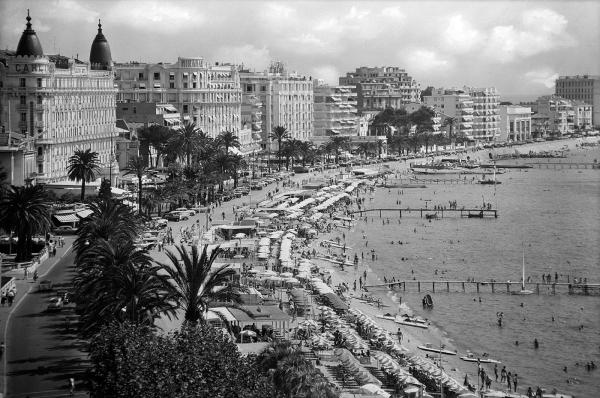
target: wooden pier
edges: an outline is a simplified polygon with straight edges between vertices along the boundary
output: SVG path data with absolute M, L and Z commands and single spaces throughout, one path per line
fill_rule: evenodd
M 446 179 L 436 178 L 426 178 L 412 177 L 408 180 L 411 182 L 430 184 L 446 184 L 450 185 L 455 184 L 474 184 L 478 183 L 478 178 L 450 178 Z M 473 174 L 469 174 L 469 176 L 473 176 Z
M 382 217 L 383 212 L 388 212 L 397 213 L 401 217 L 405 214 L 413 215 L 414 213 L 418 213 L 422 219 L 423 217 L 430 218 L 444 218 L 444 214 L 458 216 L 466 218 L 498 218 L 498 209 L 478 209 L 474 208 L 470 209 L 444 209 L 422 208 L 377 208 L 375 209 L 364 209 L 351 212 L 351 214 L 357 214 L 361 217 L 365 214 L 373 212 L 379 212 L 379 216 Z
M 469 292 L 480 294 L 481 292 L 496 293 L 505 293 L 509 294 L 518 292 L 521 288 L 521 282 L 482 281 L 444 280 L 408 280 L 404 281 L 398 281 L 368 285 L 364 285 L 365 288 L 379 288 L 384 287 L 396 290 L 407 291 L 407 284 L 409 291 L 416 289 L 416 292 L 460 292 L 464 293 Z M 538 294 L 542 293 L 555 294 L 560 293 L 590 295 L 600 295 L 600 284 L 592 284 L 588 283 L 584 284 L 564 283 L 560 282 L 554 283 L 548 283 L 526 282 L 524 287 Z
M 600 170 L 600 163 L 594 162 L 547 162 L 530 162 L 526 164 L 536 168 L 547 169 L 566 169 L 566 168 L 570 169 L 574 168 L 575 169 L 596 169 Z

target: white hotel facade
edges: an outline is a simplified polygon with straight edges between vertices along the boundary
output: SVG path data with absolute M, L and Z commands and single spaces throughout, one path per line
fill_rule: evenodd
M 65 57 L 44 54 L 40 41 L 32 28 L 31 19 L 28 14 L 26 28 L 21 37 L 16 52 L 5 52 L 4 60 L 0 64 L 0 123 L 3 135 L 9 135 L 7 149 L 0 154 L 3 165 L 8 169 L 15 182 L 31 180 L 34 184 L 64 181 L 67 177 L 68 158 L 78 149 L 90 149 L 98 153 L 102 168 L 101 175 L 108 177 L 108 170 L 112 167 L 113 176 L 118 174 L 118 167 L 112 159 L 114 141 L 118 135 L 115 123 L 116 89 L 114 85 L 110 48 L 99 23 L 98 33 L 92 44 L 89 63 Z M 15 154 L 19 152 L 14 141 L 15 136 L 20 141 L 19 148 L 29 148 L 32 156 L 26 156 L 23 162 L 15 162 Z M 13 177 L 18 172 L 20 177 Z

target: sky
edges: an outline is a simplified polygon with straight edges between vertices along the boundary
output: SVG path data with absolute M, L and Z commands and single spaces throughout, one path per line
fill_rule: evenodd
M 559 75 L 600 74 L 600 1 L 357 1 L 219 1 L 27 0 L 0 0 L 0 48 L 15 49 L 23 29 L 28 8 L 45 53 L 72 56 L 88 61 L 90 47 L 97 30 L 97 20 L 101 17 L 104 33 L 109 42 L 114 62 L 175 62 L 178 56 L 189 57 L 201 56 L 211 62 L 242 63 L 251 69 L 264 70 L 272 60 L 283 61 L 289 70 L 334 84 L 338 78 L 360 66 L 397 66 L 405 69 L 423 87 L 496 87 L 503 98 L 530 97 L 554 92 L 554 81 Z

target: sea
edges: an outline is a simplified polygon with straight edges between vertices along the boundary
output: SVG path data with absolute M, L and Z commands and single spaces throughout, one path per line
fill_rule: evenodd
M 600 169 L 533 169 L 514 169 L 496 176 L 501 185 L 461 184 L 429 184 L 423 189 L 378 188 L 365 196 L 365 208 L 407 208 L 447 206 L 454 200 L 459 208 L 479 208 L 488 203 L 499 211 L 498 218 L 463 218 L 445 214 L 443 218 L 429 221 L 415 213 L 401 217 L 396 212 L 371 213 L 366 220 L 357 221 L 353 233 L 347 233 L 346 241 L 360 255 L 361 251 L 372 270 L 381 278 L 401 280 L 477 280 L 520 281 L 524 255 L 525 277 L 542 283 L 542 274 L 562 282 L 586 279 L 589 283 L 600 283 Z M 500 360 L 507 370 L 519 374 L 519 391 L 542 386 L 548 393 L 555 387 L 559 392 L 579 397 L 600 397 L 600 369 L 588 371 L 585 365 L 591 361 L 600 366 L 600 295 L 568 295 L 565 286 L 552 295 L 547 285 L 541 285 L 541 293 L 527 296 L 508 295 L 502 285 L 492 294 L 490 286 L 483 286 L 478 294 L 473 286 L 464 291 L 457 284 L 448 294 L 443 283 L 434 292 L 424 284 L 419 294 L 414 286 L 394 293 L 418 315 L 429 319 L 462 354 L 468 350 Z M 590 162 L 600 158 L 600 148 L 568 151 L 568 159 L 549 159 L 553 161 Z M 432 294 L 434 309 L 424 311 L 421 300 L 426 293 Z M 501 312 L 503 325 L 498 327 L 497 319 Z M 371 249 L 378 258 L 371 261 Z M 536 338 L 539 344 L 538 349 L 533 345 Z M 526 162 L 522 159 L 507 162 Z

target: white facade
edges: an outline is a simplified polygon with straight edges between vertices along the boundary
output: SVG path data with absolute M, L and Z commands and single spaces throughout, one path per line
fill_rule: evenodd
M 5 66 L 0 62 L 0 78 L 2 85 L 0 89 L 0 122 L 4 131 L 12 131 L 21 133 L 33 142 L 33 147 L 36 152 L 36 172 L 29 177 L 38 183 L 56 182 L 67 179 L 68 160 L 76 149 L 90 149 L 98 153 L 100 163 L 105 170 L 109 168 L 115 140 L 118 135 L 115 124 L 116 120 L 115 106 L 116 94 L 112 71 L 108 70 L 92 70 L 88 63 L 62 57 L 51 57 L 45 56 L 19 56 L 7 57 Z M 118 174 L 118 168 L 113 161 L 113 175 Z
M 360 124 L 356 106 L 356 94 L 352 92 L 352 86 L 335 86 L 319 85 L 314 87 L 314 136 L 354 136 L 359 135 Z
M 468 137 L 473 138 L 474 134 L 473 130 L 474 112 L 474 102 L 471 96 L 463 90 L 453 89 L 446 89 L 441 88 L 433 90 L 431 96 L 424 96 L 424 103 L 434 109 L 437 114 L 442 117 L 439 119 L 450 118 L 454 119 L 453 131 L 453 135 Z
M 499 123 L 499 141 L 506 142 L 524 141 L 532 138 L 531 133 L 531 108 L 517 105 L 499 105 L 499 114 L 500 118 Z
M 487 142 L 493 141 L 499 138 L 499 116 L 498 112 L 499 100 L 499 96 L 495 88 L 469 88 L 465 87 L 465 91 L 469 93 L 473 101 L 473 138 L 478 141 Z
M 290 133 L 291 138 L 303 140 L 309 140 L 313 135 L 313 81 L 306 77 L 286 72 L 280 64 L 273 64 L 268 71 L 260 72 L 253 72 L 245 70 L 239 72 L 244 102 L 254 101 L 261 106 L 260 115 L 261 119 L 260 130 L 264 148 L 269 147 L 274 148 L 269 138 L 274 126 L 284 126 Z
M 397 67 L 359 67 L 353 72 L 346 73 L 346 76 L 339 78 L 339 84 L 345 86 L 352 86 L 356 87 L 357 97 L 357 105 L 359 112 L 370 110 L 382 110 L 389 108 L 400 109 L 404 103 L 419 102 L 421 93 L 420 86 L 405 70 Z
M 119 88 L 118 97 L 118 102 L 144 102 L 167 103 L 175 105 L 181 114 L 184 121 L 194 122 L 198 128 L 213 138 L 223 131 L 239 132 L 241 128 L 241 109 L 242 97 L 241 93 L 239 75 L 236 67 L 232 65 L 210 65 L 202 58 L 187 58 L 179 57 L 176 63 L 170 64 L 151 64 L 137 63 L 115 64 L 116 82 Z

